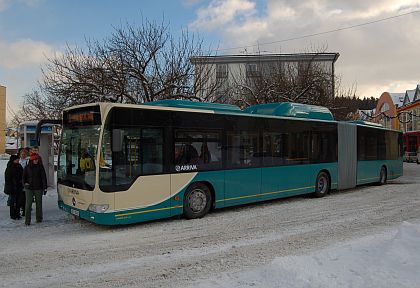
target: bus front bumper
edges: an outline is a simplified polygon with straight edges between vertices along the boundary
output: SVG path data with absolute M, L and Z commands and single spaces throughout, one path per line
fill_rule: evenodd
M 65 204 L 64 203 L 63 201 L 58 201 L 58 207 L 62 210 L 75 216 L 93 223 L 104 225 L 115 225 L 115 218 L 114 213 L 100 213 L 78 209 Z

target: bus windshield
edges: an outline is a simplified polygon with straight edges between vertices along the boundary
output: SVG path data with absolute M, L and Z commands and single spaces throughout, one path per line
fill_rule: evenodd
M 58 176 L 58 183 L 69 186 L 86 190 L 93 190 L 95 185 L 96 171 L 95 157 L 97 153 L 100 129 L 100 125 L 93 125 L 89 126 L 64 128 L 62 132 L 61 146 L 59 159 Z

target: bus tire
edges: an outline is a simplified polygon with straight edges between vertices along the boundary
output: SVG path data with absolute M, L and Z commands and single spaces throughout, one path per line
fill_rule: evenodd
M 318 198 L 325 196 L 329 191 L 330 187 L 330 181 L 329 177 L 327 173 L 323 171 L 321 171 L 318 175 L 316 180 L 314 196 Z
M 387 171 L 385 166 L 382 166 L 380 172 L 380 176 L 378 184 L 381 185 L 382 185 L 386 184 L 387 180 Z
M 188 188 L 184 196 L 184 201 L 183 205 L 184 215 L 187 219 L 194 219 L 202 217 L 208 213 L 212 205 L 212 195 L 210 190 L 208 186 L 202 183 L 194 183 Z

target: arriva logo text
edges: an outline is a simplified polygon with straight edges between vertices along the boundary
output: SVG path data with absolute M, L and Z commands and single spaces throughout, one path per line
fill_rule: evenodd
M 193 164 L 195 165 L 177 165 L 176 164 L 175 169 L 177 172 L 186 171 L 190 171 L 197 170 L 197 165 Z

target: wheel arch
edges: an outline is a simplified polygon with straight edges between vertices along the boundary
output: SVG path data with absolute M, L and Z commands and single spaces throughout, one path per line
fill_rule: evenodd
M 380 169 L 379 172 L 379 184 L 381 185 L 386 184 L 386 183 L 388 179 L 388 168 L 385 162 L 384 164 L 382 164 Z M 382 169 L 386 170 L 385 171 L 384 181 L 383 183 L 381 182 L 382 178 L 381 173 L 382 173 Z
M 200 183 L 201 184 L 205 185 L 209 188 L 211 195 L 212 199 L 210 200 L 212 201 L 211 205 L 211 209 L 212 211 L 215 207 L 216 200 L 215 197 L 215 190 L 213 184 L 208 181 L 203 180 L 201 181 L 196 181 L 192 182 L 187 186 L 185 191 L 187 191 L 192 185 Z
M 387 163 L 383 163 L 381 166 L 381 170 L 383 168 L 385 168 L 385 171 L 388 175 L 388 168 L 386 164 Z
M 332 180 L 330 171 L 327 169 L 322 169 L 317 173 L 317 177 L 320 173 L 325 172 L 327 174 L 328 178 L 329 189 L 331 190 L 332 188 L 331 189 L 331 184 Z
M 315 182 L 315 189 L 313 193 L 312 193 L 316 198 L 320 198 L 323 197 L 329 193 L 330 193 L 331 189 L 331 176 L 330 172 L 326 169 L 322 169 L 318 171 Z M 325 190 L 323 185 L 321 190 L 318 190 L 319 186 L 319 181 L 321 174 L 323 178 L 327 178 L 327 186 Z

